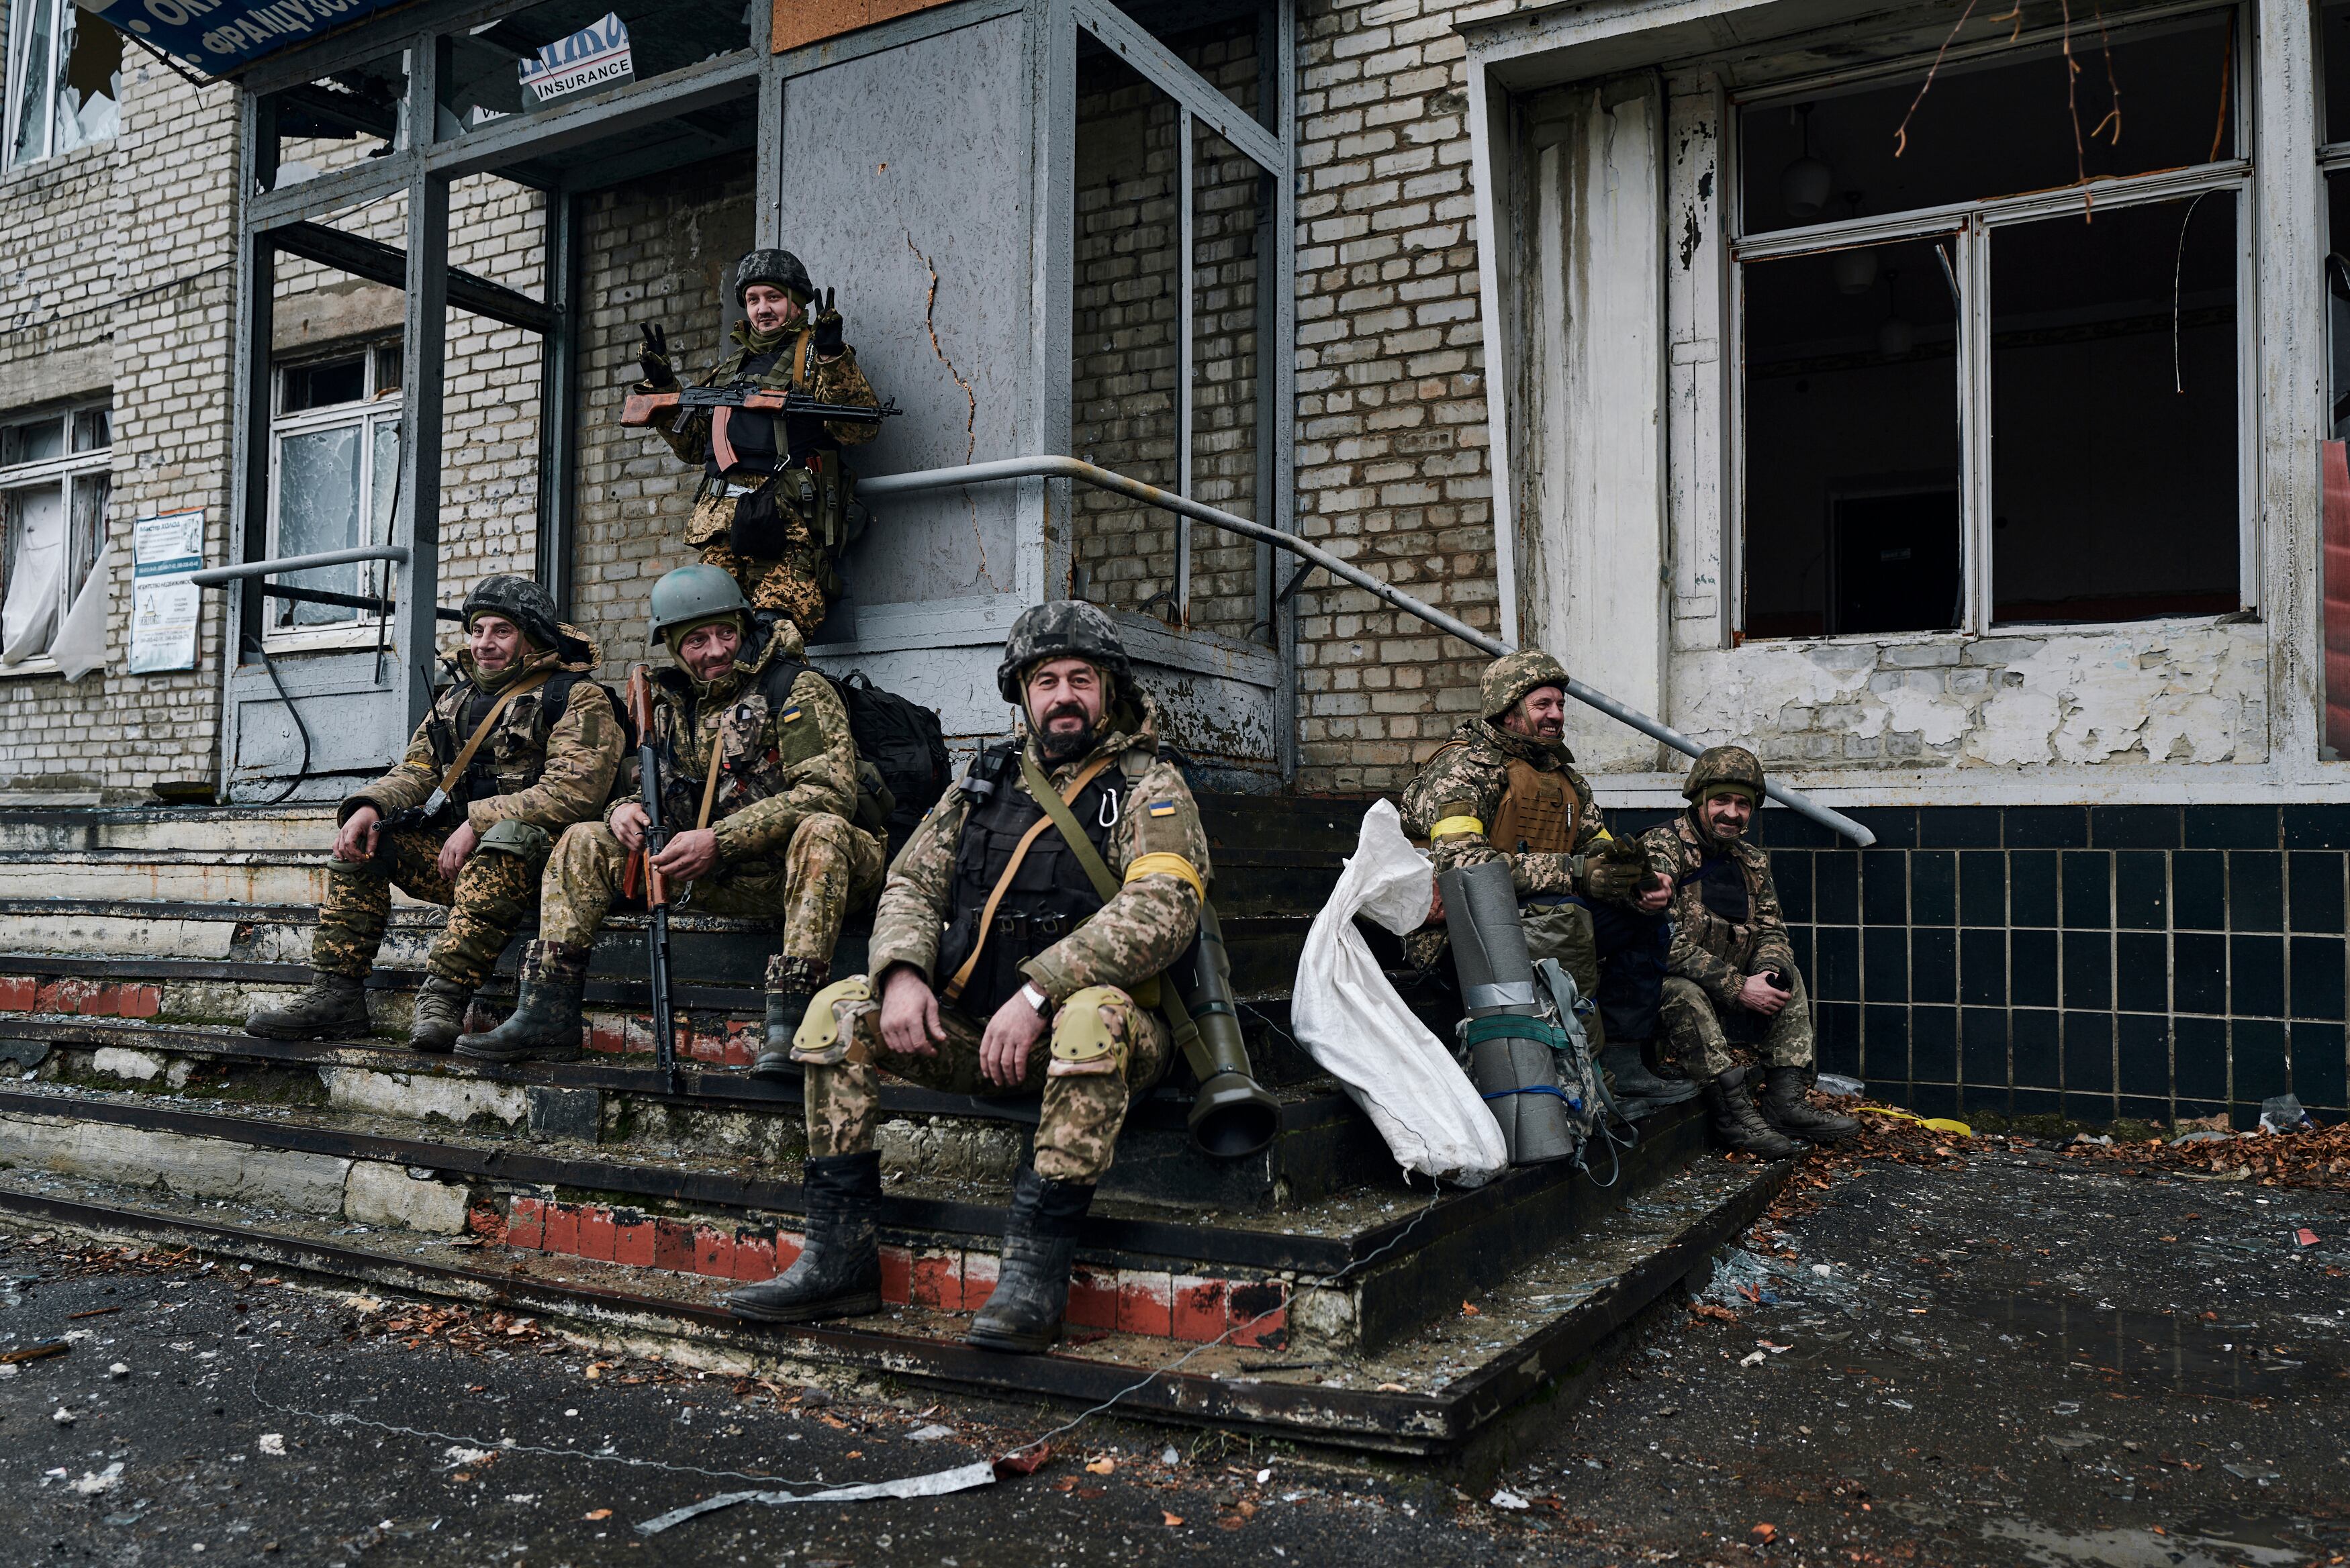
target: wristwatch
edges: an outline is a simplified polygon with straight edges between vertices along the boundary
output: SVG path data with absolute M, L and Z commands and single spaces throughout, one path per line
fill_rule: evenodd
M 1049 997 L 1031 981 L 1024 983 L 1017 995 L 1034 1008 L 1040 1018 L 1049 1012 L 1052 1004 Z

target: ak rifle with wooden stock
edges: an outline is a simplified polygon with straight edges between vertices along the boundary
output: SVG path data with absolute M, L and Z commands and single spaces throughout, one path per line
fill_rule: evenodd
M 628 393 L 620 422 L 629 427 L 648 426 L 660 410 L 674 409 L 685 413 L 699 409 L 734 408 L 788 417 L 879 426 L 884 419 L 901 414 L 893 399 L 876 407 L 821 401 L 802 394 L 773 389 L 752 380 L 740 380 L 725 386 L 681 387 L 668 390 Z
M 653 864 L 670 838 L 661 815 L 662 794 L 649 665 L 632 666 L 629 681 L 629 708 L 638 738 L 640 801 L 646 815 L 641 848 L 632 855 L 624 872 L 623 892 L 633 898 L 641 885 L 648 909 L 647 942 L 650 974 L 651 1022 L 655 1039 L 658 1067 L 666 1094 L 682 1092 L 676 1055 L 674 1014 L 671 1009 L 668 881 Z

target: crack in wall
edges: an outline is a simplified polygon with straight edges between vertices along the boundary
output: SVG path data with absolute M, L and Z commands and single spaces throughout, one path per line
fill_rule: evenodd
M 909 249 L 922 263 L 930 276 L 925 303 L 925 326 L 936 358 L 967 398 L 965 465 L 975 457 L 976 436 L 975 426 L 977 402 L 975 389 L 945 353 L 934 324 L 935 302 L 941 277 L 931 259 L 915 244 L 909 231 L 904 234 Z M 1009 591 L 994 577 L 988 558 L 983 532 L 977 520 L 975 500 L 968 485 L 961 488 L 979 556 L 981 573 L 998 593 Z

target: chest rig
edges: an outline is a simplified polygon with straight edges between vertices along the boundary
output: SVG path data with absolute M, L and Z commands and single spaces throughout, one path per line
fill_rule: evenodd
M 987 1018 L 1025 983 L 1019 963 L 1045 950 L 1103 907 L 1104 900 L 1062 835 L 1049 827 L 1034 837 L 983 933 L 982 916 L 1021 842 L 1045 815 L 1020 784 L 1019 749 L 1009 742 L 983 752 L 960 787 L 977 799 L 966 817 L 956 851 L 951 903 L 935 972 L 941 976 L 955 973 L 977 949 L 980 955 L 955 1005 L 972 1018 Z M 1071 804 L 1071 810 L 1097 853 L 1107 858 L 1111 830 L 1118 820 L 1128 782 L 1123 766 L 1100 772 Z
M 523 692 L 506 706 L 448 795 L 448 805 L 456 807 L 530 787 L 545 771 L 546 748 L 554 721 L 565 711 L 577 674 L 560 670 L 534 690 Z M 501 692 L 484 690 L 467 679 L 442 695 L 427 725 L 427 739 L 437 769 L 452 767 L 466 742 L 495 710 Z
M 1506 853 L 1573 854 L 1584 803 L 1565 772 L 1542 770 L 1519 757 L 1506 758 L 1507 785 L 1486 836 L 1493 847 Z

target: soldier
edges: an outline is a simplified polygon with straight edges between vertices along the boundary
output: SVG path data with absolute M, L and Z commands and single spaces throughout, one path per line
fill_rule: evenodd
M 1404 793 L 1405 831 L 1428 840 L 1438 873 L 1501 858 L 1510 863 L 1532 958 L 1555 957 L 1585 996 L 1596 996 L 1602 983 L 1598 921 L 1608 927 L 1609 951 L 1656 945 L 1655 918 L 1669 900 L 1669 888 L 1637 846 L 1612 837 L 1563 739 L 1567 673 L 1555 657 L 1532 649 L 1499 658 L 1482 675 L 1480 717 L 1465 720 L 1421 769 Z M 1428 925 L 1407 940 L 1408 954 L 1424 969 L 1445 947 L 1440 900 Z M 1595 1050 L 1606 1043 L 1600 1013 L 1587 1019 Z
M 1132 682 L 1128 657 L 1107 615 L 1085 602 L 1059 601 L 1028 609 L 1013 627 L 997 676 L 1002 696 L 1024 710 L 1025 737 L 988 750 L 920 825 L 894 864 L 876 916 L 870 975 L 837 981 L 812 1004 L 793 1054 L 806 1068 L 807 1230 L 804 1251 L 785 1274 L 723 1297 L 730 1312 L 756 1321 L 791 1323 L 879 1310 L 877 1069 L 952 1094 L 1043 1094 L 1031 1161 L 1016 1172 L 997 1286 L 970 1327 L 968 1343 L 993 1350 L 1045 1350 L 1059 1336 L 1078 1230 L 1134 1095 L 1155 1083 L 1170 1060 L 1171 1031 L 1141 1000 L 1195 940 L 1209 868 L 1206 836 L 1180 772 L 1158 753 L 1155 707 Z
M 681 460 L 704 471 L 684 539 L 704 561 L 733 575 L 762 621 L 787 616 L 805 637 L 814 637 L 839 585 L 832 563 L 847 543 L 848 480 L 842 474 L 837 450 L 874 439 L 879 427 L 733 410 L 694 410 L 681 418 L 673 407 L 654 415 L 654 427 Z M 844 338 L 843 321 L 827 291 L 822 310 L 809 319 L 815 291 L 803 264 L 788 251 L 764 248 L 745 254 L 734 268 L 734 291 L 747 316 L 730 334 L 735 349 L 719 361 L 702 386 L 753 380 L 765 389 L 803 393 L 818 401 L 875 407 L 879 400 Z M 669 391 L 680 386 L 660 327 L 645 326 L 639 392 Z
M 596 645 L 557 619 L 552 600 L 535 581 L 498 575 L 484 580 L 463 602 L 467 646 L 457 655 L 461 679 L 438 697 L 397 768 L 343 802 L 313 952 L 313 983 L 286 1006 L 256 1011 L 244 1025 L 252 1035 L 290 1040 L 360 1037 L 370 1029 L 363 987 L 387 927 L 393 886 L 420 899 L 452 907 L 446 928 L 432 946 L 408 1043 L 415 1050 L 445 1053 L 459 1036 L 471 997 L 531 909 L 540 871 L 559 832 L 594 815 L 609 791 L 625 746 L 624 725 L 613 693 L 587 677 L 599 659 Z
M 658 673 L 652 726 L 663 764 L 662 821 L 673 830 L 654 865 L 699 912 L 778 920 L 783 928 L 781 950 L 766 966 L 766 1040 L 752 1073 L 762 1079 L 797 1075 L 788 1061 L 794 1030 L 827 976 L 835 942 L 847 909 L 869 902 L 880 888 L 886 858 L 879 832 L 890 809 L 869 766 L 861 770 L 842 700 L 828 680 L 806 664 L 801 639 L 790 619 L 760 628 L 733 578 L 715 566 L 695 564 L 665 574 L 650 594 L 650 641 L 666 644 L 679 668 Z M 634 757 L 622 765 L 622 791 L 601 822 L 583 822 L 567 831 L 547 864 L 541 888 L 539 938 L 525 953 L 521 996 L 514 1014 L 498 1029 L 459 1040 L 457 1053 L 478 1060 L 567 1059 L 580 1051 L 582 995 L 592 940 L 621 890 L 629 857 L 643 846 L 647 818 Z
M 1804 1097 L 1814 1073 L 1813 1028 L 1807 995 L 1789 942 L 1765 853 L 1743 836 L 1762 798 L 1765 774 L 1755 753 L 1740 746 L 1710 748 L 1693 764 L 1682 792 L 1690 804 L 1680 816 L 1649 830 L 1641 840 L 1657 864 L 1672 867 L 1674 931 L 1660 1007 L 1668 1042 L 1686 1076 L 1700 1085 L 1717 1131 L 1731 1148 L 1778 1158 L 1795 1151 L 1792 1138 L 1833 1142 L 1858 1130 L 1855 1120 L 1814 1109 Z M 1765 1069 L 1760 1116 L 1747 1085 L 1750 1070 L 1731 1053 L 1731 1037 L 1760 1045 Z

